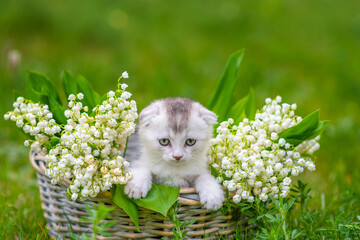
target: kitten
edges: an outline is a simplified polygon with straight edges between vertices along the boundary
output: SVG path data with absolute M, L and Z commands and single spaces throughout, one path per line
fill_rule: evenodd
M 135 199 L 145 197 L 148 192 L 151 188 L 153 182 L 173 186 L 187 187 L 194 186 L 199 194 L 201 204 L 208 209 L 219 209 L 222 205 L 224 198 L 223 190 L 220 185 L 210 173 L 207 161 L 207 154 L 213 130 L 213 125 L 217 120 L 217 116 L 197 102 L 184 98 L 168 98 L 161 100 L 157 100 L 144 109 L 140 114 L 139 134 L 142 145 L 142 150 L 140 158 L 131 162 L 130 166 L 130 170 L 133 174 L 133 178 L 125 187 L 125 193 L 130 197 Z

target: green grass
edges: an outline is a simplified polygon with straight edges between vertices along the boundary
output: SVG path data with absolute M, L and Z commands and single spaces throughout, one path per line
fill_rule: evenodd
M 251 86 L 255 89 L 257 107 L 261 106 L 265 98 L 281 95 L 284 101 L 298 104 L 298 113 L 303 116 L 317 109 L 321 109 L 321 119 L 330 120 L 330 125 L 323 135 L 318 155 L 316 172 L 301 175 L 300 179 L 312 188 L 309 208 L 321 212 L 321 217 L 312 226 L 330 226 L 331 215 L 336 216 L 340 213 L 360 215 L 360 128 L 360 70 L 358 66 L 360 51 L 360 28 L 359 1 L 314 0 L 214 1 L 193 1 L 187 0 L 176 2 L 155 0 L 136 2 L 128 0 L 124 1 L 65 1 L 26 0 L 12 1 L 0 1 L 0 80 L 1 84 L 0 115 L 11 109 L 13 88 L 23 93 L 27 69 L 39 71 L 51 77 L 59 85 L 61 71 L 66 69 L 75 74 L 81 74 L 91 81 L 100 94 L 115 88 L 118 76 L 127 69 L 131 77 L 127 82 L 141 109 L 154 99 L 169 96 L 183 96 L 192 98 L 206 104 L 215 88 L 228 56 L 237 49 L 246 48 L 246 52 L 239 71 L 240 85 L 236 87 L 236 93 L 240 96 L 247 94 Z M 11 239 L 17 236 L 23 239 L 44 239 L 45 221 L 42 214 L 35 172 L 28 160 L 27 149 L 21 145 L 25 138 L 11 122 L 0 119 L 0 210 L 0 238 Z M 20 52 L 21 61 L 13 68 L 8 60 L 8 53 L 14 49 Z

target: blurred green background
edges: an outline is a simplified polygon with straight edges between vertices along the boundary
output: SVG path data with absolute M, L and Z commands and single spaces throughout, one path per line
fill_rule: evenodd
M 257 107 L 262 106 L 265 98 L 281 95 L 285 102 L 298 104 L 298 114 L 303 116 L 317 109 L 321 109 L 321 118 L 331 123 L 323 135 L 317 161 L 317 172 L 304 174 L 300 178 L 312 185 L 315 202 L 320 204 L 320 195 L 326 198 L 326 204 L 346 198 L 360 198 L 360 40 L 360 2 L 356 0 L 285 0 L 241 1 L 237 0 L 213 1 L 198 0 L 168 1 L 153 0 L 141 1 L 89 0 L 85 1 L 1 0 L 0 5 L 0 80 L 1 84 L 0 107 L 1 115 L 12 108 L 13 89 L 23 93 L 27 68 L 47 74 L 61 88 L 60 77 L 63 70 L 85 76 L 100 94 L 116 88 L 116 80 L 126 69 L 131 77 L 126 81 L 140 110 L 154 99 L 171 96 L 186 96 L 206 104 L 214 91 L 229 55 L 237 49 L 246 48 L 246 53 L 239 71 L 240 83 L 236 90 L 239 96 L 246 95 L 250 87 L 255 88 Z M 23 145 L 24 137 L 13 122 L 7 122 L 0 118 L 0 185 L 1 221 L 15 222 L 9 228 L 40 232 L 44 226 L 34 171 L 28 161 L 28 151 Z

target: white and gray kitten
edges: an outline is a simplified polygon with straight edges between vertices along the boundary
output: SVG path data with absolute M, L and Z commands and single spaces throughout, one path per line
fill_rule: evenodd
M 224 200 L 224 196 L 223 191 L 220 185 L 211 174 L 208 166 L 207 155 L 209 148 L 209 142 L 211 138 L 213 130 L 213 125 L 217 120 L 217 116 L 197 102 L 184 98 L 169 98 L 161 100 L 157 100 L 144 109 L 140 114 L 139 134 L 142 145 L 142 149 L 140 158 L 131 162 L 130 166 L 130 170 L 133 174 L 133 179 L 126 184 L 125 189 L 125 193 L 130 197 L 135 199 L 145 197 L 148 192 L 151 188 L 152 182 L 159 183 L 171 186 L 178 186 L 183 187 L 194 186 L 199 194 L 201 204 L 207 208 L 216 210 L 220 208 Z

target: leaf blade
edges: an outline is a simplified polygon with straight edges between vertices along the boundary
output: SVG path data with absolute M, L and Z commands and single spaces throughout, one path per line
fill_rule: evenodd
M 77 82 L 75 78 L 67 71 L 64 71 L 62 77 L 62 83 L 64 91 L 67 97 L 71 94 L 72 94 L 76 95 L 78 92 Z
M 245 51 L 244 49 L 241 49 L 232 54 L 228 59 L 225 69 L 220 79 L 220 81 L 215 92 L 210 101 L 207 107 L 218 115 L 220 121 L 224 120 L 230 108 L 234 104 L 233 101 L 232 94 L 235 87 L 237 83 L 237 73 Z
M 64 124 L 68 123 L 67 122 L 67 118 L 65 116 L 64 111 L 65 113 L 65 108 L 58 102 L 54 99 L 52 95 L 49 95 L 48 98 L 49 104 L 49 108 L 51 112 L 53 115 L 53 117 L 57 123 Z
M 253 89 L 254 88 L 250 88 L 249 95 L 248 93 L 248 98 L 245 110 L 246 116 L 249 120 L 254 120 L 255 118 L 256 109 L 255 100 L 255 93 Z
M 253 89 L 251 88 L 248 95 L 239 100 L 236 104 L 232 106 L 226 118 L 227 119 L 231 117 L 236 125 L 242 121 L 242 119 L 247 118 L 250 120 L 254 120 L 255 118 L 256 109 L 255 102 L 255 94 Z
M 126 212 L 132 220 L 136 227 L 139 232 L 139 222 L 138 207 L 132 200 L 128 198 L 124 192 L 124 185 L 119 185 L 121 184 L 117 185 L 116 184 L 115 194 L 114 192 L 113 198 L 113 202 Z
M 279 137 L 284 139 L 295 146 L 306 140 L 309 140 L 314 138 L 320 134 L 324 131 L 328 123 L 327 121 L 319 121 L 319 109 L 308 115 L 300 122 L 294 126 L 284 130 L 283 131 L 279 133 Z
M 245 108 L 246 108 L 246 104 L 248 100 L 248 96 L 245 96 L 245 97 L 241 99 L 231 108 L 229 112 L 228 117 L 232 117 L 234 119 L 234 123 L 237 124 L 244 118 L 246 117 Z
M 151 190 L 150 190 L 145 198 L 137 199 L 133 201 L 139 206 L 158 212 L 162 214 L 162 215 L 166 217 L 168 211 L 178 198 L 180 190 L 180 188 L 178 187 L 172 187 L 159 184 L 153 184 Z
M 79 75 L 77 78 L 77 87 L 78 91 L 84 94 L 84 98 L 82 101 L 86 107 L 87 105 L 89 109 L 89 114 L 91 114 L 92 110 L 96 105 L 100 103 L 101 98 L 99 94 L 94 90 L 88 80 L 83 77 L 84 76 Z
M 36 92 L 46 96 L 50 96 L 54 98 L 57 102 L 61 103 L 60 99 L 55 87 L 51 81 L 44 75 L 35 71 L 28 70 L 28 80 L 30 84 L 31 89 Z

